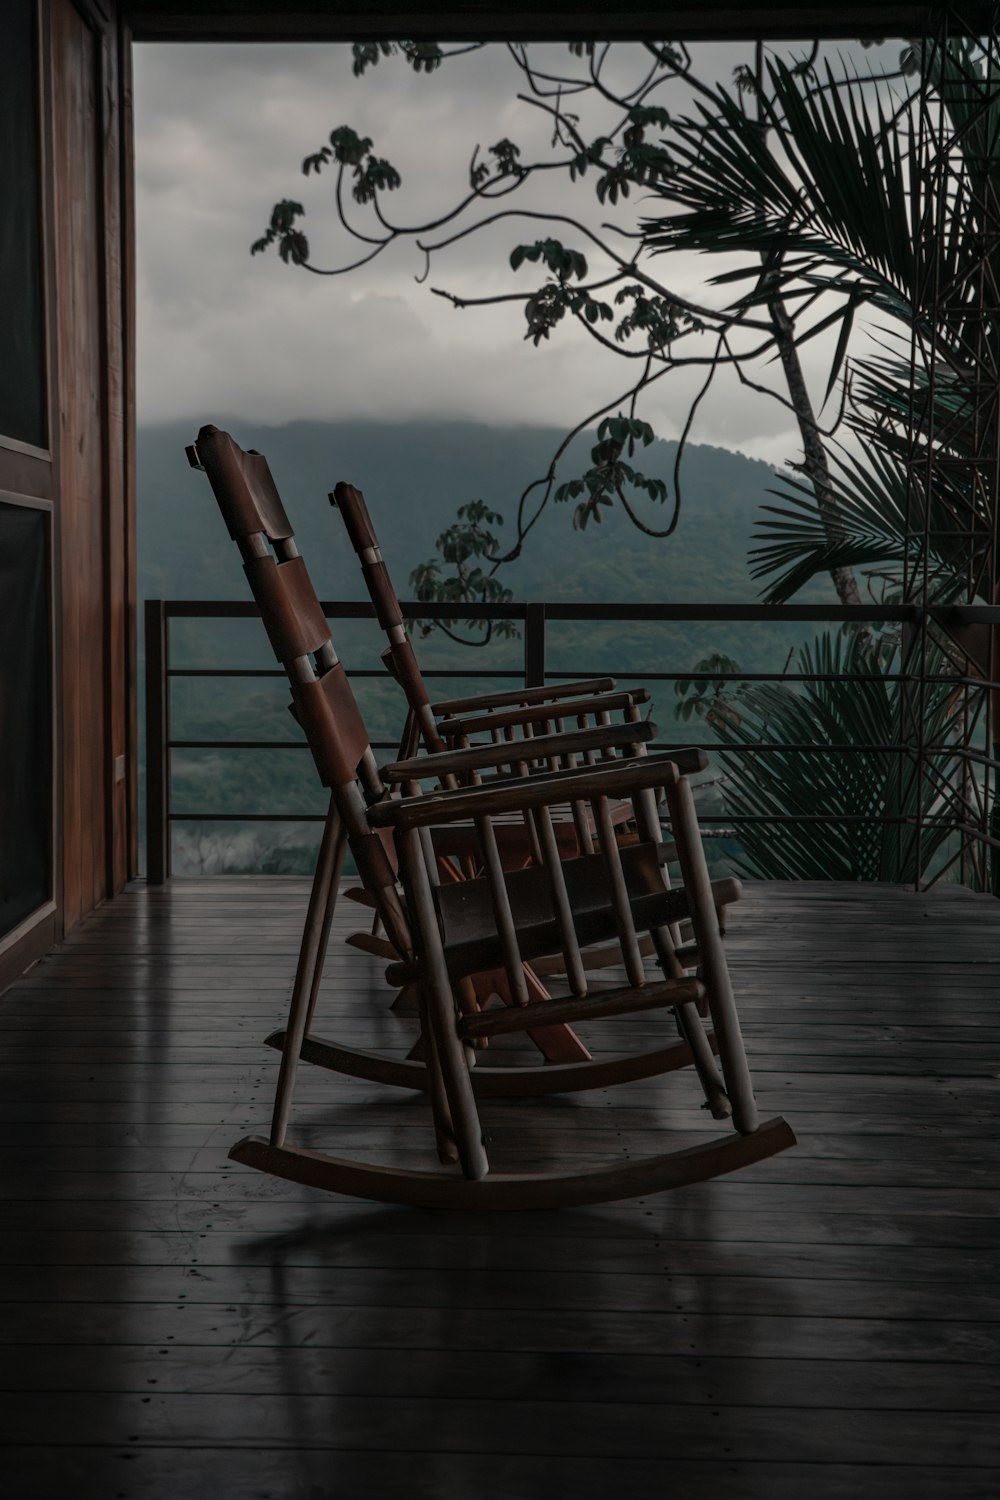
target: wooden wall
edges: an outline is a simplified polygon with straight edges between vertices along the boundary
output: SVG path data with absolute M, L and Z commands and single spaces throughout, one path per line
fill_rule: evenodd
M 128 46 L 120 27 L 115 0 L 38 0 L 43 269 L 48 393 L 48 447 L 0 453 L 0 485 L 44 496 L 51 503 L 54 741 L 52 911 L 39 914 L 38 928 L 0 946 L 0 985 L 31 960 L 44 939 L 62 935 L 99 902 L 121 890 L 136 866 L 133 672 L 135 612 L 132 457 L 131 291 L 122 272 L 131 255 Z

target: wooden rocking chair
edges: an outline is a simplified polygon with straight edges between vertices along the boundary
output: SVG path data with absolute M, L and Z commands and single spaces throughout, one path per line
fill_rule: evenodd
M 355 1196 L 422 1206 L 478 1208 L 533 1208 L 598 1202 L 701 1180 L 774 1154 L 795 1141 L 784 1120 L 759 1122 L 688 784 L 667 757 L 617 755 L 633 730 L 619 725 L 606 737 L 610 763 L 524 777 L 498 771 L 490 782 L 421 794 L 420 781 L 439 778 L 444 768 L 436 755 L 407 759 L 379 774 L 362 719 L 264 460 L 241 450 L 229 436 L 209 426 L 199 434 L 197 450 L 243 560 L 273 648 L 289 675 L 295 712 L 331 797 L 283 1048 L 270 1139 L 250 1136 L 233 1147 L 231 1158 L 282 1177 Z M 537 1094 L 653 1076 L 693 1062 L 713 1116 L 731 1117 L 737 1133 L 710 1143 L 589 1173 L 490 1175 L 476 1097 Z M 402 1062 L 308 1037 L 345 841 L 400 960 L 398 978 L 416 984 L 427 1060 Z M 297 1062 L 318 1045 L 327 1064 L 349 1074 L 423 1089 L 429 1097 L 440 1160 L 461 1166 L 461 1174 L 396 1169 L 341 1159 L 288 1145 L 285 1138 Z M 683 1039 L 655 1052 L 612 1060 L 518 1069 L 476 1066 L 475 1041 L 489 1036 L 657 1008 L 672 1009 Z M 470 819 L 477 832 L 483 876 L 441 886 L 426 831 Z M 551 837 L 551 807 L 586 800 L 599 834 L 599 850 L 564 861 Z M 503 870 L 493 820 L 511 812 L 529 814 L 538 828 L 541 860 L 525 870 Z M 524 963 L 558 948 L 563 954 L 571 995 L 528 1005 Z M 590 994 L 580 946 L 615 938 L 628 982 L 622 987 Z M 671 891 L 664 882 L 659 824 L 653 803 L 657 789 L 666 797 L 678 844 L 685 886 Z M 502 966 L 518 1005 L 497 1011 L 478 1009 L 466 985 L 471 975 Z M 623 851 L 613 836 L 610 802 L 630 798 L 639 840 Z M 698 947 L 701 976 L 689 978 L 670 929 L 690 917 Z M 639 932 L 651 934 L 663 977 L 650 984 L 638 951 Z M 697 1009 L 703 997 L 711 1011 L 721 1073 Z M 492 748 L 497 768 L 515 764 L 520 751 L 503 744 Z M 489 746 L 471 752 L 480 763 Z

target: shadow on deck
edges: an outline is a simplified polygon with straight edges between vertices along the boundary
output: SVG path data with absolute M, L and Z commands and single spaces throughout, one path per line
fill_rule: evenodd
M 95 916 L 1 1000 L 3 1149 L 2 1484 L 11 1500 L 66 1494 L 146 1500 L 323 1500 L 397 1496 L 476 1500 L 602 1500 L 618 1491 L 683 1500 L 990 1497 L 1000 1490 L 1000 1203 L 996 1190 L 1000 1145 L 1000 903 L 950 887 L 917 896 L 891 887 L 753 885 L 733 915 L 728 945 L 763 1115 L 783 1113 L 799 1135 L 798 1148 L 735 1175 L 652 1199 L 565 1213 L 461 1217 L 358 1204 L 259 1176 L 227 1162 L 227 1148 L 248 1129 L 266 1131 L 277 1056 L 260 1042 L 283 1019 L 306 890 L 302 883 L 244 880 L 139 887 Z M 536 1163 L 664 1149 L 666 1133 L 704 1130 L 695 1080 L 678 1074 L 650 1085 L 491 1109 L 488 1129 L 498 1166 L 509 1149 Z M 343 1080 L 303 1065 L 294 1120 L 297 1141 L 371 1158 L 386 1152 L 431 1165 L 427 1112 L 415 1096 Z M 317 1031 L 406 1051 L 413 1023 L 390 1013 L 380 965 L 338 943 Z M 595 1047 L 650 1033 L 658 1019 L 637 1017 L 588 1031 Z M 350 931 L 360 912 L 344 903 L 337 922 Z

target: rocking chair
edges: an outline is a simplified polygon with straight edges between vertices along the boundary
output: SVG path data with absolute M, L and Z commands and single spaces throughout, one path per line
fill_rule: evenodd
M 668 757 L 623 755 L 635 728 L 618 725 L 607 737 L 608 763 L 524 777 L 504 771 L 524 753 L 505 744 L 469 751 L 479 767 L 491 747 L 496 770 L 490 782 L 421 793 L 420 782 L 437 779 L 460 752 L 403 759 L 379 774 L 361 716 L 265 462 L 210 426 L 199 434 L 197 448 L 243 562 L 273 647 L 290 680 L 294 710 L 331 797 L 284 1042 L 270 1139 L 250 1136 L 233 1147 L 231 1158 L 284 1178 L 356 1196 L 421 1206 L 522 1209 L 598 1202 L 701 1180 L 774 1154 L 795 1141 L 783 1119 L 759 1123 L 716 916 L 716 900 L 704 861 L 688 784 Z M 550 1092 L 653 1076 L 692 1062 L 714 1116 L 731 1117 L 737 1133 L 702 1145 L 590 1172 L 490 1175 L 476 1097 Z M 348 844 L 399 959 L 399 976 L 417 987 L 427 1060 L 399 1062 L 308 1037 L 344 844 Z M 424 1090 L 428 1094 L 440 1161 L 460 1164 L 462 1176 L 353 1162 L 287 1144 L 285 1138 L 297 1063 L 313 1045 L 326 1049 L 325 1063 L 344 1072 Z M 647 1055 L 532 1068 L 482 1068 L 473 1049 L 477 1040 L 507 1033 L 660 1008 L 672 1010 L 682 1039 Z M 482 876 L 440 886 L 428 830 L 470 820 L 477 831 Z M 561 858 L 550 829 L 552 807 L 585 800 L 599 834 L 599 849 L 568 860 Z M 524 870 L 503 869 L 493 820 L 508 813 L 526 814 L 536 822 L 541 860 Z M 529 1005 L 523 965 L 557 948 L 562 952 L 571 994 Z M 627 983 L 590 994 L 581 947 L 616 939 Z M 471 975 L 502 967 L 517 1005 L 501 1010 L 480 1010 L 468 988 Z M 665 882 L 655 791 L 667 798 L 685 884 L 671 891 Z M 629 798 L 639 841 L 620 850 L 610 819 L 611 800 Z M 688 977 L 671 930 L 684 917 L 693 923 L 701 976 Z M 650 984 L 639 953 L 639 932 L 650 933 L 663 977 Z M 721 1072 L 697 1009 L 702 998 L 710 1009 Z

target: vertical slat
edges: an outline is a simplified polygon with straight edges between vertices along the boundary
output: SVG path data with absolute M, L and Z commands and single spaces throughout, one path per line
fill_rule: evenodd
M 494 830 L 489 817 L 479 817 L 475 821 L 482 851 L 485 873 L 490 887 L 498 933 L 501 941 L 505 967 L 515 1003 L 525 1005 L 530 1001 L 524 976 L 522 961 Z
M 121 147 L 123 139 L 120 113 L 121 91 L 117 26 L 112 24 L 100 26 L 98 109 L 102 159 L 101 174 L 102 317 L 104 340 L 104 392 L 106 427 L 103 457 L 105 612 L 105 730 L 106 734 L 105 883 L 108 894 L 120 891 L 127 880 L 129 863 L 129 814 L 128 721 L 132 697 L 129 649 L 129 568 L 132 534 L 128 525 L 124 436 L 129 417 L 122 287 L 123 220 Z
M 545 863 L 538 830 L 536 811 L 531 809 L 525 809 L 522 815 L 524 825 L 528 838 L 531 862 L 537 865 L 541 865 Z M 526 777 L 529 773 L 528 761 L 519 761 L 512 764 L 511 769 L 521 776 Z
M 607 872 L 610 897 L 629 983 L 637 987 L 645 986 L 646 979 L 634 925 L 609 805 L 605 797 L 593 798 L 591 804 L 595 826 L 600 843 L 600 850 Z
M 565 883 L 562 861 L 558 849 L 549 807 L 540 807 L 537 812 L 537 830 L 542 849 L 542 859 L 548 878 L 551 897 L 561 939 L 561 949 L 565 961 L 567 978 L 573 993 L 581 997 L 587 994 L 588 985 L 574 925 L 572 911 Z
M 169 751 L 167 745 L 169 735 L 168 624 L 163 600 L 146 600 L 145 613 L 146 743 L 147 765 L 146 788 L 147 878 L 151 885 L 162 885 L 170 874 L 169 821 Z
M 125 787 L 127 842 L 127 879 L 138 875 L 139 831 L 138 787 L 138 700 L 137 681 L 138 643 L 137 635 L 138 597 L 136 530 L 135 380 L 136 351 L 135 187 L 132 45 L 131 31 L 123 15 L 119 15 L 117 36 L 120 101 L 119 124 L 120 139 L 119 178 L 121 197 L 121 272 L 119 288 L 122 360 L 121 419 L 122 445 L 123 532 L 117 542 L 124 569 L 124 613 L 126 708 L 124 728 L 126 767 Z

